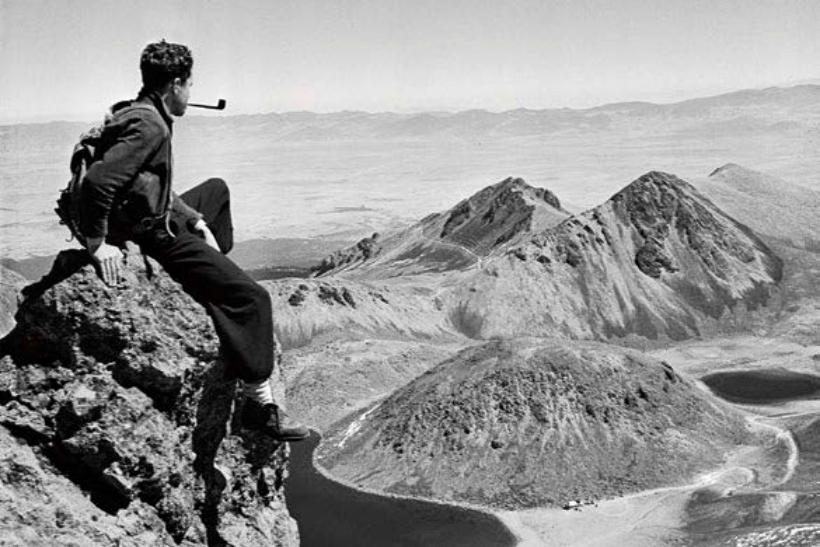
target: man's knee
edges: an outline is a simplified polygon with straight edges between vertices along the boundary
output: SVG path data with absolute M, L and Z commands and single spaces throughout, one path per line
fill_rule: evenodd
M 230 196 L 230 191 L 228 186 L 224 179 L 216 177 L 207 180 L 203 183 L 213 195 L 219 196 L 220 198 L 225 200 L 229 200 Z

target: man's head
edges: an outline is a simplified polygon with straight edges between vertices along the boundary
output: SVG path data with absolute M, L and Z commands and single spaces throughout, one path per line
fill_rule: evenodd
M 192 77 L 193 60 L 190 49 L 184 45 L 169 43 L 163 40 L 157 43 L 153 43 L 146 46 L 142 53 L 140 63 L 143 85 L 142 95 L 155 92 L 159 92 L 172 115 L 182 116 L 186 110 L 191 86 L 193 82 Z

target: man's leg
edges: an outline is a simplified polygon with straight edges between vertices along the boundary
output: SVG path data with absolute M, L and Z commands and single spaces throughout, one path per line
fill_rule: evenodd
M 187 204 L 201 213 L 218 243 L 223 253 L 227 254 L 233 248 L 233 228 L 230 204 L 230 194 L 228 186 L 222 178 L 211 178 L 179 196 Z
M 250 398 L 246 403 L 242 419 L 255 429 L 263 429 L 282 440 L 298 440 L 310 433 L 302 426 L 288 427 L 280 422 L 280 409 L 273 403 L 268 382 L 274 367 L 273 324 L 270 294 L 229 259 L 193 234 L 184 231 L 175 238 L 163 235 L 155 239 L 148 238 L 142 242 L 143 251 L 158 261 L 174 280 L 181 284 L 182 288 L 206 309 L 213 320 L 229 373 L 243 380 L 250 389 L 245 392 Z M 267 397 L 263 390 L 267 387 Z

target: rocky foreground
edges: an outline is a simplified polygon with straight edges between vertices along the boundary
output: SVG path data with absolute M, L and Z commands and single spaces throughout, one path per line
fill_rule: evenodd
M 158 545 L 262 547 L 298 545 L 298 531 L 285 506 L 283 484 L 287 474 L 288 450 L 266 437 L 242 432 L 234 425 L 237 382 L 225 378 L 217 340 L 205 312 L 157 267 L 158 276 L 147 280 L 141 266 L 129 266 L 124 288 L 105 288 L 89 266 L 81 267 L 84 252 L 63 252 L 57 260 L 65 270 L 79 272 L 49 288 L 53 281 L 26 289 L 15 329 L 0 342 L 0 537 L 4 545 L 37 546 L 136 546 Z

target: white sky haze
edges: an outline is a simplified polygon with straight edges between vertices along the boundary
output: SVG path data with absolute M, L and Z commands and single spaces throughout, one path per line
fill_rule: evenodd
M 134 96 L 140 87 L 138 59 L 144 45 L 162 38 L 190 45 L 195 57 L 193 100 L 203 103 L 226 97 L 230 114 L 311 110 L 321 112 L 342 110 L 397 111 L 582 107 L 627 100 L 666 102 L 739 89 L 779 85 L 820 78 L 820 1 L 816 0 L 337 0 L 146 0 L 122 2 L 113 0 L 0 0 L 0 123 L 70 119 L 94 120 L 111 102 Z

